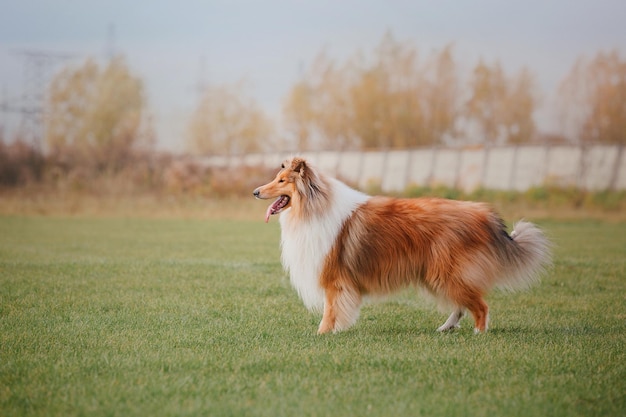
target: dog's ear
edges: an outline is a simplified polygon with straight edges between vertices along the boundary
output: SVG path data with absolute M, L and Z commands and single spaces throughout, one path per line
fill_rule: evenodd
M 292 161 L 292 171 L 299 174 L 301 176 L 299 177 L 304 177 L 307 170 L 307 165 L 305 160 L 301 158 L 294 158 Z

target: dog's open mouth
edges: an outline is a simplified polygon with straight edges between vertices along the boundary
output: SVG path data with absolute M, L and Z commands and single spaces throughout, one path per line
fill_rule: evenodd
M 266 216 L 265 221 L 267 223 L 271 215 L 279 214 L 288 204 L 290 200 L 289 196 L 285 195 L 282 195 L 273 203 L 269 206 L 266 212 Z

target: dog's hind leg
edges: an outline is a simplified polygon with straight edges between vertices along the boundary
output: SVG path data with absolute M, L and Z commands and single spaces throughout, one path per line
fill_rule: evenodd
M 437 329 L 438 332 L 442 332 L 452 330 L 460 327 L 460 320 L 464 317 L 465 313 L 463 308 L 459 307 L 453 311 L 444 324 Z
M 447 294 L 447 298 L 456 304 L 457 306 L 461 306 L 472 314 L 475 322 L 475 333 L 479 333 L 487 331 L 488 321 L 488 307 L 483 298 L 481 290 L 467 286 L 456 286 L 453 291 L 451 291 Z M 454 312 L 442 327 L 445 327 L 450 322 L 454 323 L 455 319 Z
M 475 321 L 474 333 L 482 333 L 487 331 L 489 318 L 488 311 L 488 307 L 484 300 L 480 297 L 474 300 L 473 300 L 471 304 L 467 305 L 468 310 L 471 312 Z
M 336 332 L 347 329 L 355 323 L 359 316 L 361 301 L 361 294 L 355 289 L 350 287 L 334 286 L 325 289 L 324 315 L 318 329 L 318 334 L 323 334 L 331 331 Z

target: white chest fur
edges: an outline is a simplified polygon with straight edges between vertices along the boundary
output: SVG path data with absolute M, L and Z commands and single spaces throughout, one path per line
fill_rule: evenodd
M 290 275 L 290 280 L 305 305 L 309 310 L 318 311 L 322 310 L 324 301 L 324 292 L 319 283 L 319 278 L 325 259 L 335 242 L 343 224 L 356 208 L 367 200 L 369 196 L 352 189 L 337 180 L 330 180 L 331 186 L 331 203 L 322 215 L 304 221 L 293 217 L 290 208 L 280 214 L 281 233 L 282 265 Z

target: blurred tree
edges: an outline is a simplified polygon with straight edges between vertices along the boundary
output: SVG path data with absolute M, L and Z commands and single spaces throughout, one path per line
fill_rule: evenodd
M 420 101 L 419 88 L 422 80 L 417 65 L 417 51 L 412 45 L 401 43 L 395 40 L 391 33 L 386 33 L 375 52 L 373 64 L 367 65 L 362 58 L 360 64 L 354 65 L 354 81 L 350 89 L 350 101 L 353 113 L 352 124 L 355 134 L 359 139 L 361 146 L 367 148 L 400 148 L 416 145 L 423 139 L 422 130 L 423 109 Z
M 345 65 L 342 69 L 336 65 L 323 53 L 316 60 L 313 66 L 312 86 L 313 100 L 312 110 L 317 124 L 313 132 L 316 137 L 316 141 L 325 149 L 344 149 L 352 147 L 354 143 L 354 138 L 352 134 L 351 115 L 352 110 L 349 103 L 348 91 L 350 80 L 349 70 Z
M 426 112 L 425 120 L 426 130 L 424 144 L 438 144 L 457 136 L 457 122 L 460 116 L 460 90 L 456 63 L 453 56 L 453 45 L 448 45 L 442 51 L 435 55 L 427 67 L 429 76 L 433 78 L 425 87 L 424 105 Z
M 294 135 L 296 149 L 303 151 L 313 149 L 311 142 L 312 138 L 312 131 L 314 127 L 315 115 L 312 106 L 313 103 L 311 87 L 306 81 L 300 81 L 294 85 L 290 91 L 283 107 L 284 116 L 287 129 Z
M 191 118 L 189 126 L 189 135 L 188 147 L 191 152 L 199 154 L 236 154 L 261 151 L 269 141 L 273 129 L 271 123 L 266 115 L 253 100 L 244 98 L 242 91 L 242 84 L 232 88 L 224 86 L 208 88 Z
M 141 80 L 130 73 L 125 61 L 122 57 L 114 57 L 102 71 L 94 60 L 89 59 L 79 68 L 65 68 L 51 82 L 46 110 L 46 143 L 52 153 L 64 157 L 72 155 L 77 158 L 87 160 L 98 170 L 116 170 L 123 166 L 134 149 L 139 145 L 142 138 L 140 129 L 144 110 L 143 87 Z
M 294 137 L 295 146 L 300 150 L 327 149 L 344 149 L 353 146 L 354 142 L 351 124 L 351 111 L 348 94 L 348 79 L 349 75 L 347 67 L 339 68 L 334 63 L 323 51 L 316 58 L 310 69 L 296 85 L 290 91 L 283 107 L 283 111 L 287 125 Z
M 30 144 L 21 137 L 18 134 L 15 141 L 6 144 L 0 134 L 0 187 L 8 186 L 11 187 L 25 185 L 31 183 L 40 181 L 42 179 L 45 165 L 45 159 L 42 153 L 38 150 L 36 146 Z
M 534 85 L 534 80 L 532 75 L 528 69 L 523 68 L 516 78 L 512 79 L 507 83 L 508 89 L 503 109 L 504 113 L 504 123 L 506 131 L 506 142 L 512 144 L 518 144 L 527 143 L 531 141 L 535 135 L 536 127 L 533 115 L 536 107 L 537 101 Z
M 533 115 L 537 102 L 532 74 L 525 68 L 515 78 L 508 78 L 498 62 L 490 66 L 486 64 L 481 60 L 474 69 L 470 83 L 471 96 L 466 105 L 466 114 L 469 119 L 478 125 L 485 143 L 491 145 L 502 143 L 512 143 L 517 144 L 531 141 L 535 133 L 535 124 Z
M 626 62 L 620 58 L 617 50 L 608 53 L 600 52 L 590 62 L 583 58 L 579 59 L 561 85 L 560 94 L 564 128 L 568 134 L 580 142 L 599 142 L 615 144 L 626 144 Z
M 398 42 L 391 33 L 386 33 L 370 59 L 358 53 L 342 65 L 337 65 L 323 53 L 319 55 L 311 68 L 291 90 L 285 103 L 284 110 L 285 117 L 298 147 L 335 149 L 358 148 L 402 148 L 439 143 L 447 136 L 454 136 L 459 109 L 458 78 L 451 45 L 438 53 L 422 69 L 418 64 L 418 52 L 412 44 Z
M 484 140 L 487 145 L 492 145 L 501 140 L 503 134 L 504 120 L 504 110 L 506 98 L 506 83 L 503 71 L 499 63 L 494 64 L 492 68 L 486 64 L 481 60 L 474 69 L 470 83 L 471 96 L 466 105 L 466 112 L 469 119 L 474 121 L 479 127 Z

